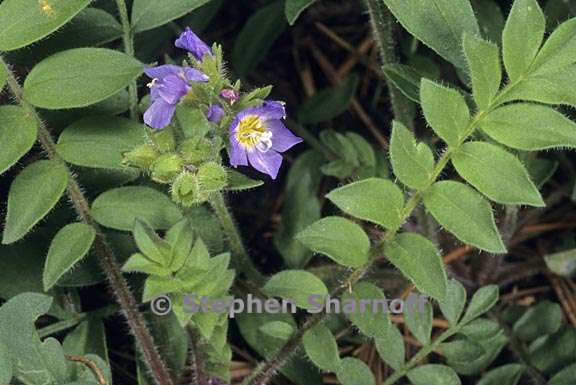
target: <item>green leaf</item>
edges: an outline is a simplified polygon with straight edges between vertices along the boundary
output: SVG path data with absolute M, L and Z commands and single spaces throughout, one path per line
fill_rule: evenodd
M 84 8 L 89 5 L 90 0 L 4 0 L 0 5 L 0 24 L 2 28 L 0 32 L 0 51 L 9 51 L 26 46 L 52 33 L 71 19 Z
M 500 53 L 497 45 L 488 41 L 479 38 L 475 36 L 465 35 L 463 43 L 465 54 L 469 68 L 471 77 L 474 98 L 480 110 L 485 110 L 490 106 L 500 88 L 502 77 L 502 73 L 500 61 Z
M 494 285 L 489 285 L 481 288 L 475 292 L 461 321 L 461 324 L 465 324 L 477 318 L 491 309 L 496 303 L 498 299 L 499 295 L 499 291 L 498 286 Z
M 451 181 L 442 181 L 436 183 L 425 193 L 424 198 L 425 207 L 440 224 L 463 242 L 493 253 L 505 253 L 506 248 L 501 238 L 495 223 L 492 208 L 489 202 L 473 189 L 462 183 Z
M 333 88 L 320 91 L 307 100 L 298 108 L 297 115 L 297 120 L 302 124 L 314 124 L 331 120 L 348 110 L 350 103 L 356 92 L 359 80 L 358 75 L 352 74 L 345 79 L 341 84 Z
M 386 328 L 379 336 L 374 339 L 375 346 L 381 359 L 395 370 L 399 370 L 405 362 L 405 348 L 403 336 L 395 325 L 390 325 L 390 327 Z
M 454 370 L 447 366 L 435 364 L 427 364 L 413 369 L 408 372 L 407 376 L 413 385 L 459 385 L 462 383 Z
M 565 251 L 551 254 L 544 256 L 544 259 L 548 268 L 549 269 L 556 274 L 566 277 L 572 277 L 576 272 L 576 249 L 572 249 Z
M 405 233 L 397 236 L 396 239 L 385 246 L 384 253 L 391 263 L 395 265 L 403 274 L 411 280 L 420 291 L 436 299 L 440 300 L 444 298 L 446 294 L 447 280 L 445 271 L 441 256 L 435 246 L 427 239 L 419 235 L 412 233 Z
M 290 25 L 294 25 L 295 22 L 302 12 L 312 5 L 316 0 L 287 0 L 285 4 L 285 11 L 286 17 Z
M 408 98 L 416 103 L 420 103 L 420 87 L 422 76 L 420 73 L 411 67 L 403 64 L 394 63 L 392 64 L 387 64 L 383 66 L 383 71 L 388 80 L 389 80 Z
M 139 250 L 147 257 L 165 267 L 169 265 L 173 257 L 173 250 L 167 242 L 158 236 L 152 227 L 145 222 L 137 218 L 134 225 L 133 236 Z M 187 253 L 184 257 L 188 257 Z
M 19 382 L 27 384 L 64 383 L 71 381 L 66 372 L 66 361 L 60 345 L 57 341 L 51 338 L 41 342 L 34 324 L 38 318 L 49 311 L 53 298 L 45 295 L 33 293 L 24 293 L 12 298 L 0 308 L 0 338 L 3 342 L 17 364 L 13 366 L 14 377 L 18 378 Z
M 508 364 L 491 370 L 483 375 L 482 379 L 478 383 L 478 385 L 516 385 L 520 379 L 525 369 L 524 365 L 518 364 Z
M 135 0 L 132 8 L 131 21 L 134 31 L 138 33 L 158 27 L 182 16 L 196 9 L 209 2 L 211 0 L 172 0 L 168 2 L 149 0 Z
M 544 208 L 545 204 L 538 190 L 530 178 L 525 168 L 516 156 L 495 145 L 484 142 L 467 142 L 459 148 L 452 158 L 454 166 L 460 175 L 468 182 L 493 201 L 504 204 L 525 204 Z
M 454 363 L 465 364 L 473 361 L 481 357 L 485 353 L 485 349 L 478 343 L 472 340 L 465 338 L 457 339 L 450 342 L 440 344 L 439 348 L 450 364 Z
M 421 84 L 420 93 L 420 98 L 425 118 L 437 135 L 443 139 L 449 146 L 456 146 L 463 138 L 467 129 L 470 118 L 470 113 L 464 97 L 457 91 L 440 85 L 427 79 L 423 79 Z
M 91 247 L 96 235 L 95 231 L 92 227 L 82 223 L 74 223 L 66 226 L 59 231 L 51 242 L 44 268 L 43 279 L 44 290 L 47 291 L 53 287 L 63 275 L 67 272 L 86 255 Z
M 280 321 L 273 321 L 262 325 L 259 329 L 259 331 L 272 337 L 280 339 L 284 341 L 289 339 L 293 334 L 295 329 L 291 324 L 286 322 Z
M 346 315 L 350 320 L 364 335 L 375 338 L 385 334 L 386 331 L 391 325 L 388 315 L 388 304 L 385 296 L 382 290 L 370 282 L 360 282 L 354 286 L 352 292 L 348 292 L 343 295 L 343 307 L 347 301 L 353 301 L 354 304 L 359 304 L 358 308 Z M 370 301 L 369 306 L 363 306 L 361 301 Z
M 250 178 L 239 172 L 232 170 L 228 170 L 228 184 L 224 190 L 231 191 L 244 191 L 248 190 L 262 186 L 264 182 L 260 180 L 254 180 Z
M 14 51 L 10 55 L 10 62 L 14 64 L 20 64 L 30 66 L 55 53 L 73 48 L 88 47 L 96 47 L 120 38 L 123 33 L 121 25 L 115 17 L 102 9 L 89 7 L 84 9 L 79 13 L 68 23 L 55 33 L 42 40 L 35 43 L 30 49 Z
M 296 236 L 297 240 L 312 250 L 318 253 L 324 254 L 332 259 L 336 262 L 345 266 L 356 268 L 361 266 L 367 262 L 370 245 L 369 239 L 361 227 L 346 219 L 332 216 L 324 218 L 314 223 L 301 232 Z
M 302 270 L 285 270 L 271 277 L 269 281 L 262 287 L 263 292 L 269 296 L 282 298 L 286 300 L 292 300 L 299 307 L 306 309 L 313 309 L 316 307 L 309 303 L 311 296 L 320 296 L 317 301 L 323 301 L 324 297 L 328 295 L 328 290 L 322 281 L 312 273 Z
M 466 304 L 466 291 L 460 282 L 454 279 L 450 279 L 448 282 L 446 294 L 445 298 L 439 302 L 440 309 L 445 317 L 449 322 L 451 326 L 455 326 L 459 320 Z
M 309 330 L 303 335 L 303 344 L 305 352 L 314 364 L 324 371 L 332 372 L 336 372 L 340 365 L 341 361 L 336 340 L 331 331 L 324 325 L 320 324 Z
M 252 14 L 240 32 L 236 40 L 232 53 L 232 63 L 235 70 L 240 76 L 244 76 L 250 73 L 266 55 L 277 39 L 283 33 L 286 28 L 287 24 L 284 12 L 284 5 L 282 1 L 275 1 Z
M 49 109 L 61 109 L 83 107 L 99 102 L 117 93 L 143 72 L 143 65 L 131 57 L 121 52 L 102 48 L 79 48 L 58 53 L 44 60 L 34 67 L 26 79 L 24 85 L 24 98 L 37 107 Z
M 429 344 L 431 340 L 433 313 L 433 309 L 429 302 L 425 303 L 424 310 L 420 308 L 419 304 L 416 302 L 404 310 L 404 316 L 405 324 L 416 339 L 424 345 Z
M 68 182 L 68 172 L 64 164 L 56 161 L 42 160 L 28 166 L 15 178 L 10 188 L 8 198 L 8 208 L 2 243 L 9 244 L 17 241 L 23 237 L 53 208 L 63 195 Z
M 503 45 L 503 58 L 504 64 L 511 82 L 515 82 L 528 70 L 540 48 L 544 37 L 545 27 L 545 18 L 541 9 L 536 0 L 516 0 L 513 5 L 506 23 L 503 33 L 502 43 Z
M 27 113 L 23 108 L 15 106 L 0 106 L 0 175 L 12 166 L 25 154 L 32 148 L 37 136 L 37 123 L 34 118 Z
M 465 32 L 475 36 L 480 34 L 477 22 L 472 8 L 468 0 L 414 0 L 409 2 L 405 0 L 384 0 L 384 2 L 406 30 L 447 60 L 462 70 L 466 70 L 465 60 L 462 51 L 462 37 Z
M 538 102 L 548 104 L 562 104 L 576 106 L 576 94 L 572 91 L 576 86 L 576 65 L 572 65 L 552 72 L 535 75 L 531 75 L 511 89 L 499 102 L 499 104 L 515 100 L 525 100 Z
M 57 146 L 57 151 L 67 162 L 84 167 L 118 169 L 126 169 L 122 164 L 123 154 L 132 150 L 145 142 L 146 131 L 143 125 L 128 119 L 116 117 L 93 116 L 82 119 L 67 127 L 60 135 Z
M 110 190 L 98 196 L 92 205 L 92 215 L 97 222 L 104 226 L 118 230 L 131 231 L 137 217 L 145 221 L 157 230 L 168 229 L 182 219 L 182 214 L 175 204 L 164 194 L 151 188 L 145 187 L 130 186 Z
M 11 356 L 6 345 L 0 340 L 0 383 L 5 384 L 10 384 L 13 374 L 13 366 Z
M 565 368 L 559 372 L 551 378 L 547 385 L 572 385 L 574 378 L 576 378 L 576 363 Z
M 326 197 L 339 207 L 343 211 L 355 217 L 378 224 L 387 229 L 392 229 L 400 226 L 402 210 L 404 205 L 404 197 L 402 192 L 394 183 L 389 180 L 374 178 L 370 178 L 346 185 L 330 192 Z
M 559 330 L 562 325 L 563 318 L 562 309 L 559 304 L 548 301 L 543 301 L 529 308 L 514 325 L 513 332 L 520 340 L 530 342 L 544 335 L 552 334 Z
M 424 143 L 416 143 L 414 136 L 408 129 L 399 122 L 395 121 L 393 127 L 390 148 L 390 154 L 392 166 L 394 173 L 399 180 L 407 186 L 414 189 L 424 188 L 427 184 L 433 173 L 434 165 L 434 157 L 432 152 L 428 146 Z
M 563 23 L 557 27 L 547 40 L 538 54 L 530 69 L 536 74 L 549 73 L 576 63 L 576 17 Z
M 495 321 L 483 318 L 479 318 L 467 324 L 460 329 L 460 333 L 466 336 L 471 340 L 476 341 L 485 341 L 495 337 L 501 332 L 501 328 L 499 324 Z
M 347 357 L 342 360 L 336 374 L 339 382 L 343 385 L 375 385 L 375 379 L 369 367 L 364 362 L 352 357 Z
M 481 124 L 481 128 L 493 139 L 507 146 L 517 149 L 531 151 L 562 147 L 576 148 L 576 124 L 562 114 L 550 108 L 536 104 L 516 103 L 507 105 L 493 111 L 487 115 Z

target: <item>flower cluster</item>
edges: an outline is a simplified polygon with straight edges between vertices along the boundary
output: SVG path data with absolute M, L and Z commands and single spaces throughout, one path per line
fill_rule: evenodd
M 222 70 L 221 59 L 216 51 L 218 47 L 211 48 L 188 28 L 175 42 L 175 46 L 187 50 L 190 54 L 190 65 L 179 66 L 170 64 L 149 68 L 144 72 L 153 80 L 149 83 L 151 104 L 144 114 L 144 122 L 154 130 L 163 130 L 170 126 L 179 105 L 189 108 L 196 108 L 202 111 L 208 121 L 213 125 L 215 136 L 224 137 L 229 144 L 228 151 L 231 167 L 250 166 L 259 171 L 267 174 L 274 180 L 277 176 L 283 159 L 281 154 L 303 140 L 292 134 L 282 121 L 287 116 L 282 102 L 261 100 L 256 93 L 242 94 L 239 90 L 239 83 L 232 85 L 226 78 Z M 183 180 L 181 175 L 168 181 Z M 172 162 L 172 167 L 178 162 Z

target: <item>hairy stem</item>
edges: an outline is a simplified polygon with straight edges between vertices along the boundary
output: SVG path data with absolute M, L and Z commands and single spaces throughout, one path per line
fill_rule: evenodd
M 366 6 L 368 10 L 373 31 L 373 35 L 379 49 L 382 63 L 384 65 L 398 62 L 398 58 L 396 52 L 395 40 L 393 35 L 394 29 L 394 21 L 389 11 L 382 0 L 365 0 Z M 386 82 L 389 92 L 393 114 L 395 118 L 409 128 L 413 128 L 413 108 L 410 102 L 390 80 L 386 79 Z
M 472 117 L 461 138 L 453 147 L 449 147 L 442 155 L 436 164 L 427 182 L 424 187 L 414 192 L 405 205 L 401 213 L 400 225 L 389 230 L 380 241 L 372 247 L 368 264 L 352 272 L 347 278 L 343 279 L 345 283 L 329 295 L 333 298 L 337 297 L 348 287 L 353 285 L 359 281 L 371 267 L 374 260 L 377 256 L 381 255 L 385 245 L 393 241 L 405 221 L 412 216 L 415 210 L 420 204 L 425 193 L 436 181 L 440 176 L 450 161 L 452 156 L 459 148 L 474 132 L 476 128 L 489 112 L 498 106 L 507 94 L 521 82 L 523 78 L 506 86 L 498 95 L 485 111 L 479 111 Z M 259 366 L 245 382 L 246 385 L 267 385 L 274 375 L 286 362 L 289 358 L 300 346 L 301 339 L 305 332 L 327 318 L 327 313 L 320 313 L 309 318 L 302 327 L 271 359 Z
M 7 82 L 11 91 L 18 102 L 37 123 L 38 127 L 38 140 L 49 159 L 60 163 L 67 169 L 68 179 L 67 194 L 79 218 L 85 223 L 94 228 L 97 234 L 93 247 L 99 257 L 99 261 L 134 336 L 143 354 L 146 363 L 158 385 L 173 385 L 165 365 L 157 350 L 153 339 L 142 315 L 137 308 L 137 302 L 121 272 L 120 268 L 116 260 L 115 254 L 105 235 L 90 214 L 90 206 L 75 176 L 61 157 L 56 153 L 56 146 L 50 133 L 35 108 L 22 97 L 23 91 L 13 72 L 0 55 L 0 66 L 4 66 L 8 75 Z
M 132 27 L 129 19 L 127 6 L 125 0 L 116 0 L 118 10 L 120 17 L 123 30 L 123 42 L 124 50 L 127 55 L 134 56 L 134 37 Z M 136 120 L 138 119 L 138 102 L 137 81 L 133 79 L 128 86 L 130 106 L 130 115 L 131 119 Z
M 192 370 L 192 385 L 209 385 L 209 379 L 205 371 L 205 366 L 203 358 L 201 349 L 198 342 L 202 340 L 197 330 L 195 330 L 192 326 L 188 326 L 187 330 L 189 338 L 190 346 L 190 362 Z
M 214 193 L 210 198 L 209 202 L 219 220 L 227 239 L 234 257 L 233 262 L 240 273 L 245 274 L 247 278 L 260 287 L 264 283 L 265 278 L 254 265 L 242 241 L 242 238 L 238 230 L 233 217 L 226 204 L 222 193 Z

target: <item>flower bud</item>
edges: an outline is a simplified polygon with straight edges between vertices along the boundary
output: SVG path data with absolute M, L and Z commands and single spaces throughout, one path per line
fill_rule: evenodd
M 219 164 L 215 162 L 207 162 L 200 166 L 197 174 L 198 180 L 200 184 L 203 191 L 208 192 L 214 192 L 222 190 L 227 184 L 227 173 L 224 167 Z
M 132 150 L 123 154 L 123 164 L 134 167 L 136 167 L 147 170 L 157 158 L 158 154 L 153 146 L 149 144 L 146 144 L 139 146 Z
M 204 203 L 208 198 L 208 194 L 202 192 L 197 176 L 189 172 L 183 172 L 177 177 L 172 185 L 171 194 L 174 201 L 186 207 L 190 207 L 196 204 Z
M 171 183 L 181 171 L 183 166 L 183 162 L 179 155 L 173 154 L 164 154 L 157 158 L 157 159 L 152 165 L 151 169 L 152 175 L 152 179 L 157 182 L 162 183 Z
M 169 127 L 162 130 L 156 131 L 152 133 L 152 139 L 158 150 L 162 153 L 166 153 L 174 151 L 176 146 L 174 134 L 172 129 Z
M 187 139 L 180 144 L 180 153 L 183 158 L 185 162 L 192 164 L 198 164 L 206 160 L 210 157 L 212 150 L 212 144 L 208 139 L 195 137 Z
M 226 100 L 231 104 L 229 105 L 233 105 L 239 100 L 240 94 L 237 90 L 229 88 L 226 88 L 221 91 L 219 95 L 222 99 Z

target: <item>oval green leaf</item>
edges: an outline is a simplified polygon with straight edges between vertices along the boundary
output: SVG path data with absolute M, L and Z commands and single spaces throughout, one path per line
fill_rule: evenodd
M 63 275 L 67 272 L 87 254 L 95 238 L 96 233 L 92 227 L 82 223 L 74 223 L 66 226 L 59 231 L 51 242 L 44 268 L 43 277 L 44 290 L 47 291 L 54 286 Z
M 465 324 L 477 318 L 491 309 L 496 303 L 499 297 L 499 290 L 498 286 L 494 285 L 489 285 L 481 288 L 475 292 L 472 298 L 464 316 L 461 321 L 461 324 Z
M 325 371 L 335 372 L 341 364 L 337 343 L 335 338 L 331 331 L 324 325 L 320 324 L 309 330 L 303 335 L 303 343 L 304 349 L 309 358 L 316 366 Z
M 285 13 L 288 21 L 290 25 L 294 25 L 295 22 L 302 12 L 307 8 L 313 4 L 317 0 L 287 0 L 285 4 Z
M 182 214 L 176 205 L 164 194 L 159 191 L 146 187 L 129 186 L 113 189 L 106 192 L 97 197 L 92 206 L 92 214 L 95 220 L 103 226 L 119 230 L 128 231 L 132 231 L 137 217 L 145 221 L 156 230 L 163 230 L 168 229 L 174 225 L 182 219 Z
M 392 229 L 400 226 L 401 214 L 404 204 L 404 196 L 402 192 L 394 183 L 389 180 L 374 178 L 371 178 L 352 183 L 332 191 L 326 197 L 339 207 L 343 211 L 355 217 L 378 224 L 388 229 Z
M 420 99 L 425 118 L 436 134 L 446 142 L 449 146 L 456 146 L 465 134 L 470 118 L 470 113 L 464 97 L 457 90 L 446 87 L 424 78 L 421 83 L 420 92 Z
M 142 32 L 165 24 L 175 19 L 179 18 L 209 2 L 211 0 L 172 0 L 168 1 L 146 0 L 135 0 L 133 4 L 131 21 L 135 32 Z
M 101 48 L 79 48 L 58 53 L 44 60 L 34 67 L 26 79 L 24 85 L 24 98 L 37 107 L 49 109 L 61 109 L 83 107 L 99 102 L 117 93 L 143 72 L 143 65 L 138 61 L 122 52 Z
M 522 150 L 532 151 L 563 147 L 576 148 L 576 124 L 562 114 L 548 107 L 536 104 L 519 103 L 510 104 L 495 110 L 488 114 L 481 124 L 482 130 L 488 134 L 492 139 L 509 147 Z
M 369 367 L 362 361 L 358 359 L 350 357 L 342 359 L 341 364 L 336 373 L 338 379 L 342 385 L 375 385 L 375 379 Z
M 532 63 L 541 46 L 544 37 L 545 27 L 545 17 L 539 5 L 537 0 L 516 0 L 513 5 L 503 31 L 502 41 L 503 51 L 503 59 L 509 78 L 510 82 L 514 82 L 520 78 L 526 71 Z
M 407 277 L 411 280 L 420 291 L 438 300 L 442 300 L 446 294 L 447 280 L 443 262 L 439 252 L 432 242 L 421 236 L 413 233 L 405 233 L 397 236 L 395 240 L 386 245 L 384 252 L 387 258 Z
M 392 167 L 395 175 L 402 183 L 411 188 L 416 189 L 422 188 L 426 186 L 433 173 L 434 165 L 434 157 L 430 148 L 424 143 L 417 143 L 413 134 L 401 123 L 394 121 L 393 126 L 390 148 L 390 155 Z
M 497 146 L 486 142 L 468 142 L 461 146 L 452 158 L 454 166 L 460 175 L 469 183 L 493 201 L 504 204 L 525 204 L 542 208 L 545 204 L 538 190 L 530 178 L 525 168 L 516 156 Z
M 71 19 L 91 2 L 90 0 L 4 0 L 0 5 L 0 24 L 2 27 L 0 30 L 0 51 L 9 51 L 26 46 L 48 35 L 56 30 Z
M 408 372 L 407 376 L 413 385 L 459 385 L 462 383 L 454 370 L 447 366 L 435 364 L 428 364 L 415 368 Z
M 37 123 L 33 117 L 22 108 L 17 106 L 1 106 L 0 111 L 0 174 L 4 172 L 12 166 L 24 155 L 32 148 L 37 136 Z
M 286 270 L 271 277 L 269 281 L 262 287 L 263 292 L 269 296 L 282 298 L 286 300 L 291 300 L 299 307 L 306 309 L 316 309 L 315 302 L 323 303 L 324 297 L 328 295 L 328 291 L 324 283 L 312 273 L 302 270 Z M 315 303 L 310 303 L 312 299 Z
M 424 196 L 424 201 L 426 208 L 439 223 L 463 242 L 493 253 L 504 253 L 506 248 L 502 241 L 494 220 L 492 208 L 489 202 L 473 189 L 462 183 L 451 181 L 442 181 L 434 184 Z
M 67 127 L 60 135 L 57 146 L 57 152 L 68 162 L 76 165 L 95 168 L 126 169 L 122 164 L 123 154 L 134 149 L 145 142 L 145 126 L 128 119 L 116 117 L 100 117 L 96 116 L 82 119 Z
M 325 255 L 342 265 L 355 268 L 360 267 L 368 261 L 368 254 L 370 246 L 370 242 L 367 236 L 360 226 L 346 219 L 339 217 L 326 217 L 314 223 L 301 232 L 297 234 L 296 239 L 312 250 Z
M 64 164 L 56 161 L 42 160 L 34 163 L 25 168 L 15 179 L 10 188 L 8 198 L 8 209 L 2 243 L 9 244 L 17 241 L 26 235 L 58 202 L 65 191 L 68 181 L 68 172 Z

